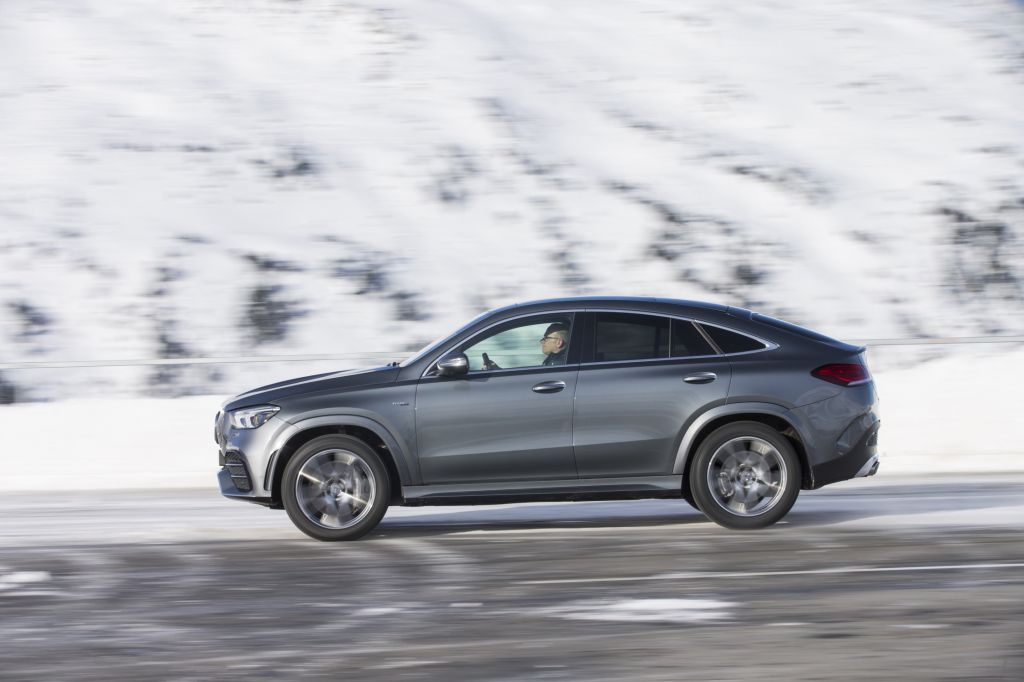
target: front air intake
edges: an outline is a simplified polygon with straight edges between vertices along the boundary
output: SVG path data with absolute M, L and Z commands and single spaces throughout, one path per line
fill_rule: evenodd
M 235 487 L 242 492 L 248 492 L 252 490 L 252 485 L 247 466 L 243 458 L 239 454 L 230 452 L 225 454 L 224 459 L 224 467 L 228 472 Z

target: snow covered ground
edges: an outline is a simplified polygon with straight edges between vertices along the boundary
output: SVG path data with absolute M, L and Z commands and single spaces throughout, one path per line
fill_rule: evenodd
M 224 396 L 201 396 L 175 399 L 82 399 L 0 406 L 0 485 L 5 490 L 63 490 L 124 488 L 216 487 L 216 447 L 212 439 L 213 418 Z M 884 457 L 880 475 L 958 472 L 1024 472 L 1024 446 L 1019 434 L 1019 415 L 1024 414 L 1024 351 L 935 360 L 905 370 L 876 373 L 882 408 L 880 447 Z
M 101 396 L 179 396 L 228 392 L 260 367 L 10 369 L 16 363 L 409 350 L 491 307 L 517 300 L 583 293 L 655 294 L 747 305 L 846 339 L 1024 333 L 1024 172 L 1024 8 L 1020 3 L 848 0 L 751 3 L 586 0 L 496 3 L 487 0 L 199 3 L 7 0 L 0 9 L 0 196 L 0 394 L 22 401 Z

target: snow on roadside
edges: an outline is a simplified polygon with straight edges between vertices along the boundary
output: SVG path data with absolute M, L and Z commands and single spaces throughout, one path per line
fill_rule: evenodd
M 0 594 L 11 594 L 11 591 L 26 585 L 36 584 L 46 582 L 50 580 L 51 576 L 49 572 L 41 571 L 23 571 L 4 574 L 0 574 Z
M 1018 424 L 1024 409 L 1024 350 L 999 353 L 980 351 L 975 355 L 962 354 L 934 360 L 903 370 L 875 372 L 880 396 L 882 427 L 880 433 L 880 449 L 883 454 L 882 472 L 917 473 L 1024 471 L 1024 441 L 1020 437 Z
M 26 403 L 0 407 L 0 466 L 2 486 L 5 490 L 54 490 L 147 488 L 216 487 L 217 448 L 213 440 L 214 417 L 223 398 L 216 395 L 175 399 L 78 399 L 48 403 Z
M 217 456 L 212 434 L 214 416 L 223 396 L 201 396 L 173 399 L 80 399 L 46 403 L 29 403 L 0 407 L 0 483 L 5 491 L 26 490 L 127 489 L 203 487 L 216 488 Z M 1024 413 L 1024 349 L 1008 353 L 964 355 L 935 360 L 904 370 L 883 370 L 874 375 L 881 395 L 882 430 L 879 444 L 884 457 L 881 474 L 915 473 L 1024 471 L 1024 442 L 1018 436 L 1015 416 Z
M 702 624 L 729 619 L 731 609 L 738 604 L 712 599 L 627 599 L 618 601 L 594 601 L 572 602 L 541 610 L 540 613 L 566 619 L 603 621 L 690 624 Z

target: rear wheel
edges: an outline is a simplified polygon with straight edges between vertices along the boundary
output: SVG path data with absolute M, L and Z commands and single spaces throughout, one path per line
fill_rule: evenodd
M 756 529 L 774 524 L 788 513 L 798 497 L 801 478 L 800 463 L 793 447 L 785 437 L 770 427 L 756 422 L 737 422 L 720 427 L 704 440 L 697 451 L 690 481 L 693 496 L 698 508 L 719 525 L 734 529 Z
M 316 438 L 299 449 L 287 464 L 282 480 L 282 500 L 290 519 L 301 531 L 314 538 L 325 541 L 354 540 L 364 535 L 377 525 L 386 511 L 390 497 L 390 483 L 385 466 L 378 455 L 368 446 L 357 438 L 343 435 L 329 435 Z

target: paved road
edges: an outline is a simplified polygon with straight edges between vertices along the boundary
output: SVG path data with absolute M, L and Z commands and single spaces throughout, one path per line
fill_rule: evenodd
M 0 501 L 0 678 L 13 680 L 402 679 L 443 680 L 822 680 L 1018 680 L 1024 677 L 1024 476 L 856 480 L 802 496 L 787 522 L 767 531 L 740 533 L 721 530 L 679 501 L 547 504 L 518 506 L 392 510 L 376 534 L 358 543 L 320 544 L 295 532 L 283 514 L 220 499 L 206 491 L 71 496 L 15 495 Z

